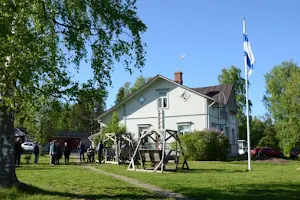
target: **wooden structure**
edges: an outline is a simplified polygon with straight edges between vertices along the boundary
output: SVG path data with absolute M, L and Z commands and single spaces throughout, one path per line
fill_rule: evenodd
M 120 134 L 110 133 L 106 133 L 104 138 L 103 143 L 105 146 L 103 150 L 104 159 L 103 161 L 104 163 L 115 164 L 128 163 L 131 159 L 134 149 L 134 145 L 132 139 L 131 134 L 127 133 Z
M 182 165 L 182 169 L 189 169 L 188 164 L 185 157 L 178 134 L 181 134 L 177 131 L 167 129 L 160 130 L 151 129 L 153 130 L 144 131 L 141 135 L 138 142 L 137 146 L 132 157 L 129 165 L 127 170 L 139 171 L 162 172 L 170 169 L 166 169 L 166 164 L 170 163 L 174 163 L 176 166 L 175 170 L 179 170 L 178 169 L 180 154 L 183 154 L 184 160 Z M 146 137 L 151 138 L 154 143 L 156 149 L 144 149 L 144 140 Z M 167 143 L 171 138 L 175 139 L 175 149 L 167 149 L 166 147 Z M 141 161 L 141 167 L 139 170 L 135 165 L 135 157 Z M 146 169 L 146 164 L 148 163 L 152 164 L 150 169 Z M 171 153 L 175 151 L 175 155 L 172 156 Z

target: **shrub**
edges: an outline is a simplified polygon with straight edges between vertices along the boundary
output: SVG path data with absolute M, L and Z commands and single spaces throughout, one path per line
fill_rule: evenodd
M 227 159 L 230 147 L 229 141 L 228 137 L 223 134 L 223 132 L 219 132 L 216 130 L 204 130 L 202 131 L 195 131 L 191 133 L 183 134 L 185 135 L 180 136 L 181 141 L 184 152 L 189 160 L 198 160 L 196 161 L 203 160 L 209 161 L 216 160 L 225 160 Z
M 103 141 L 105 137 L 105 134 L 108 133 L 122 134 L 127 132 L 126 127 L 125 125 L 119 124 L 119 117 L 117 113 L 115 112 L 114 112 L 111 119 L 107 125 L 103 130 L 101 135 L 98 137 L 94 139 L 96 145 L 101 140 Z M 109 140 L 104 143 L 105 146 L 111 146 L 113 145 L 113 141 Z
M 265 135 L 267 136 L 262 137 L 259 142 L 257 146 L 260 147 L 270 147 L 276 149 L 280 149 L 278 143 L 277 139 L 274 137 L 270 135 Z

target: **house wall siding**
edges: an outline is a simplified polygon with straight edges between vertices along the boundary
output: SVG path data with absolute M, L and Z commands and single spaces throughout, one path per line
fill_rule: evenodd
M 188 91 L 181 87 L 169 82 L 162 79 L 160 79 L 138 94 L 137 94 L 116 110 L 118 114 L 120 119 L 120 123 L 125 124 L 127 128 L 128 132 L 133 133 L 135 138 L 138 139 L 138 126 L 143 124 L 147 124 L 151 125 L 151 128 L 158 128 L 158 109 L 157 104 L 158 92 L 164 90 L 168 91 L 168 107 L 164 109 L 164 120 L 165 128 L 170 129 L 177 130 L 177 123 L 184 122 L 191 122 L 191 130 L 201 130 L 206 127 L 207 122 L 206 111 L 206 98 L 200 96 L 192 92 Z M 111 112 L 110 114 L 106 115 L 102 120 L 104 124 L 107 124 L 111 118 L 112 114 Z M 142 105 L 136 100 L 142 95 L 146 100 Z M 181 96 L 185 91 L 188 96 L 188 97 L 185 101 Z
M 217 123 L 225 123 L 225 120 L 219 119 L 218 113 L 218 109 L 209 108 L 210 116 L 207 115 L 207 105 L 212 102 L 208 99 L 185 89 L 175 84 L 163 79 L 159 79 L 153 83 L 120 106 L 115 111 L 119 114 L 120 124 L 126 125 L 128 132 L 133 133 L 135 139 L 137 140 L 139 136 L 138 127 L 148 125 L 152 128 L 157 129 L 158 127 L 158 108 L 157 103 L 158 95 L 158 91 L 165 90 L 168 92 L 168 107 L 164 109 L 164 128 L 168 129 L 177 130 L 178 128 L 178 123 L 191 123 L 191 131 L 198 130 L 203 130 L 204 128 L 208 128 L 208 120 L 211 127 L 211 122 Z M 102 122 L 106 124 L 110 121 L 112 114 L 111 113 L 102 118 Z M 137 101 L 142 95 L 146 100 L 143 104 Z M 184 100 L 181 96 L 185 91 L 188 97 L 188 98 Z M 235 153 L 235 147 L 233 147 L 231 152 Z M 235 125 L 228 124 L 230 127 Z
M 213 128 L 212 124 L 215 124 L 215 128 L 222 131 L 222 127 L 224 132 L 229 138 L 229 141 L 231 145 L 231 154 L 233 155 L 237 155 L 238 153 L 238 146 L 237 142 L 238 138 L 238 128 L 235 113 L 231 112 L 230 111 L 228 106 L 224 106 L 216 103 L 217 104 L 215 104 L 209 108 L 209 128 Z M 228 113 L 228 117 L 227 120 L 221 117 L 220 114 L 220 109 L 221 109 L 224 108 L 227 113 Z

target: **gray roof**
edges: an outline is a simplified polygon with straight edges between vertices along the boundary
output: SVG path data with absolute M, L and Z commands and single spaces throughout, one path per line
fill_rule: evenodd
M 224 85 L 219 85 L 204 87 L 194 88 L 190 88 L 193 90 L 200 93 L 213 98 L 216 102 L 223 103 L 221 104 L 227 105 L 228 102 L 232 91 L 233 89 L 233 84 L 228 84 Z
M 55 137 L 71 138 L 87 138 L 91 135 L 85 132 L 73 131 L 62 131 L 57 133 L 56 133 Z
M 16 137 L 21 136 L 25 136 L 25 132 L 22 131 L 18 128 L 14 128 L 14 133 Z

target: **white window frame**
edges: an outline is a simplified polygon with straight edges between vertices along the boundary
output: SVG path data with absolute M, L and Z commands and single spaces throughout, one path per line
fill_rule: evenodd
M 160 109 L 165 109 L 169 108 L 169 104 L 168 91 L 166 90 L 159 90 L 161 91 L 157 91 L 157 97 L 158 95 L 157 104 L 157 108 Z M 164 108 L 163 103 L 165 99 L 166 101 L 166 105 Z M 160 96 L 161 93 L 165 93 L 167 95 L 163 96 Z
M 149 129 L 151 125 L 152 124 L 139 124 L 137 125 L 138 129 L 138 138 L 139 140 L 141 135 L 140 131 L 141 127 L 143 129 Z M 146 142 L 145 143 L 149 142 L 148 141 L 148 137 L 145 137 Z
M 177 122 L 177 129 L 179 132 L 179 127 L 182 126 L 189 126 L 189 130 L 184 132 L 180 132 L 184 134 L 190 132 L 191 132 L 191 128 L 192 124 L 191 122 Z

